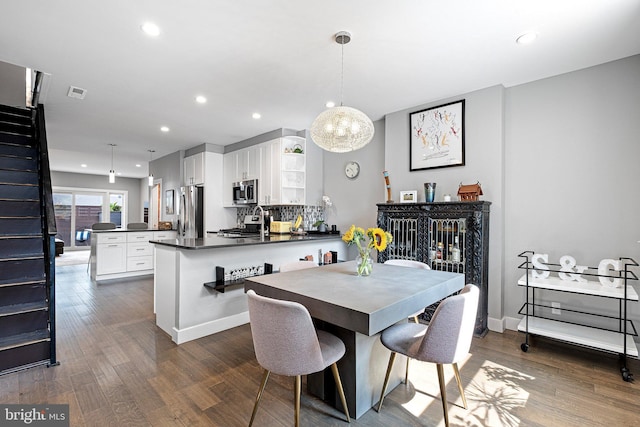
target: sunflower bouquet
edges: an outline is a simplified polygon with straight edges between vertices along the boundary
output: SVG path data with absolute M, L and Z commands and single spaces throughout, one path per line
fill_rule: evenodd
M 369 254 L 373 248 L 379 252 L 385 250 L 388 244 L 392 242 L 392 235 L 380 228 L 369 228 L 365 231 L 363 228 L 352 225 L 347 232 L 343 235 L 342 240 L 349 245 L 355 244 L 359 252 L 359 258 L 357 261 L 357 274 L 360 276 L 370 274 L 372 269 L 372 261 Z

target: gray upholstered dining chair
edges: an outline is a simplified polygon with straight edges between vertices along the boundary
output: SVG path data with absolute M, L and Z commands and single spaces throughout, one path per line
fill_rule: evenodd
M 394 265 L 413 268 L 425 269 L 429 270 L 431 269 L 428 264 L 418 261 L 413 260 L 395 259 L 391 259 L 393 260 L 388 260 L 383 263 L 385 264 Z M 411 315 L 414 319 L 415 323 L 419 323 L 418 316 L 423 313 L 424 309 Z
M 107 222 L 100 222 L 98 223 L 94 223 L 91 227 L 91 231 L 98 230 L 109 230 L 116 229 L 116 225 L 115 223 Z M 87 273 L 89 272 L 89 268 L 91 264 L 92 257 L 90 253 L 87 265 Z
M 396 259 L 392 259 L 384 262 L 384 264 L 400 266 L 412 268 L 424 269 L 429 270 L 431 269 L 429 265 L 425 263 L 418 261 L 414 260 Z M 424 309 L 423 309 L 409 316 L 413 319 L 415 323 L 420 323 L 418 316 L 424 312 Z M 409 370 L 410 358 L 407 358 L 406 364 L 405 375 L 405 383 L 409 382 L 408 381 L 408 376 Z
M 136 223 L 128 223 L 127 225 L 127 229 L 130 230 L 144 230 L 148 229 L 148 224 L 143 222 L 138 222 Z
M 279 271 L 281 272 L 285 272 L 305 269 L 310 268 L 319 267 L 314 261 L 303 260 L 299 260 L 301 261 L 296 261 L 288 263 L 281 264 Z
M 262 381 L 255 402 L 249 426 L 253 424 L 260 400 L 271 372 L 276 374 L 295 377 L 295 407 L 294 414 L 295 426 L 299 426 L 301 382 L 301 376 L 322 371 L 330 365 L 344 410 L 347 422 L 350 422 L 346 401 L 336 362 L 342 358 L 345 352 L 344 343 L 337 337 L 327 332 L 315 329 L 310 314 L 304 306 L 296 302 L 273 299 L 258 295 L 252 290 L 247 290 L 251 330 L 257 360 L 264 370 Z
M 397 353 L 422 361 L 436 364 L 441 394 L 445 425 L 449 427 L 446 391 L 446 386 L 444 377 L 443 364 L 452 364 L 458 387 L 465 409 L 467 409 L 467 403 L 458 368 L 457 363 L 469 353 L 475 322 L 479 296 L 479 290 L 477 286 L 468 283 L 458 295 L 451 296 L 443 300 L 436 309 L 429 325 L 411 323 L 397 324 L 386 329 L 381 336 L 382 344 L 391 350 L 389 362 L 377 410 L 380 412 L 392 367 Z

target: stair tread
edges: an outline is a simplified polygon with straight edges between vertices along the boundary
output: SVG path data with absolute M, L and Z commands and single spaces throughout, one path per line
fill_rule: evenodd
M 8 258 L 4 258 L 0 259 L 0 262 L 7 261 L 12 261 L 29 260 L 33 260 L 42 259 L 45 257 L 43 256 L 23 256 L 25 257 Z
M 0 181 L 0 185 L 12 185 L 16 186 L 33 187 L 38 187 L 38 184 L 24 183 L 6 182 Z
M 0 339 L 0 351 L 31 344 L 44 341 L 50 341 L 49 331 L 47 329 L 30 332 L 5 337 Z
M 24 313 L 28 312 L 46 310 L 48 309 L 48 305 L 47 301 L 36 301 L 38 302 L 33 302 L 17 304 L 10 305 L 0 306 L 0 317 Z
M 27 107 L 18 107 L 6 105 L 0 105 L 0 111 L 7 113 L 23 116 L 30 117 L 32 113 L 32 109 Z
M 42 279 L 40 280 L 34 280 L 30 281 L 16 282 L 0 283 L 0 288 L 3 287 L 17 286 L 28 285 L 33 285 L 46 284 L 46 280 Z

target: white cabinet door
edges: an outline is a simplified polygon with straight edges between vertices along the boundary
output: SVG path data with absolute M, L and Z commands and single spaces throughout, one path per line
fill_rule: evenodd
M 191 156 L 185 158 L 183 165 L 184 174 L 183 179 L 184 185 L 200 185 L 204 184 L 204 153 L 198 153 L 198 154 Z
M 126 272 L 127 268 L 127 243 L 108 243 L 106 244 L 98 244 L 97 246 L 96 263 L 97 261 L 96 271 L 97 275 L 121 273 Z
M 235 152 L 231 152 L 223 155 L 223 207 L 233 207 L 233 199 L 232 184 L 237 181 L 237 162 L 238 158 Z
M 259 145 L 260 149 L 261 163 L 261 168 L 258 186 L 259 202 L 265 205 L 275 205 L 280 203 L 280 195 L 281 191 L 280 186 L 280 139 L 276 139 Z
M 246 149 L 246 168 L 245 179 L 259 179 L 261 171 L 261 161 L 260 148 L 258 144 L 257 146 L 253 146 Z
M 153 232 L 153 240 L 162 240 L 175 239 L 177 234 L 176 231 L 168 230 L 164 231 L 157 231 Z

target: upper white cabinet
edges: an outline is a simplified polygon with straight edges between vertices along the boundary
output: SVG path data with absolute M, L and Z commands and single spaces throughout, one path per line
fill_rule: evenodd
M 184 185 L 203 185 L 205 180 L 205 166 L 204 153 L 202 152 L 192 156 L 186 157 L 184 160 L 183 168 L 184 174 L 183 179 Z
M 224 154 L 223 159 L 223 206 L 228 207 L 233 206 L 232 195 L 232 183 L 249 179 L 260 179 L 261 169 L 261 154 L 260 145 L 254 146 Z M 260 181 L 259 183 L 259 193 L 260 195 Z
M 260 151 L 259 146 L 253 146 L 248 148 L 228 153 L 224 155 L 224 170 L 225 178 L 233 182 L 250 179 L 258 179 L 260 174 Z
M 223 161 L 223 184 L 224 192 L 223 202 L 225 207 L 232 207 L 232 183 L 246 179 L 258 179 L 258 199 L 260 205 L 303 205 L 308 203 L 313 204 L 320 200 L 322 195 L 322 154 L 319 148 L 314 151 L 315 144 L 307 144 L 305 137 L 291 136 L 286 136 L 255 145 L 246 149 L 239 150 L 225 154 Z
M 280 174 L 281 166 L 281 141 L 279 137 L 278 139 L 260 144 L 261 169 L 258 184 L 259 203 L 263 205 L 275 205 L 281 203 L 281 188 L 280 184 L 281 180 Z

